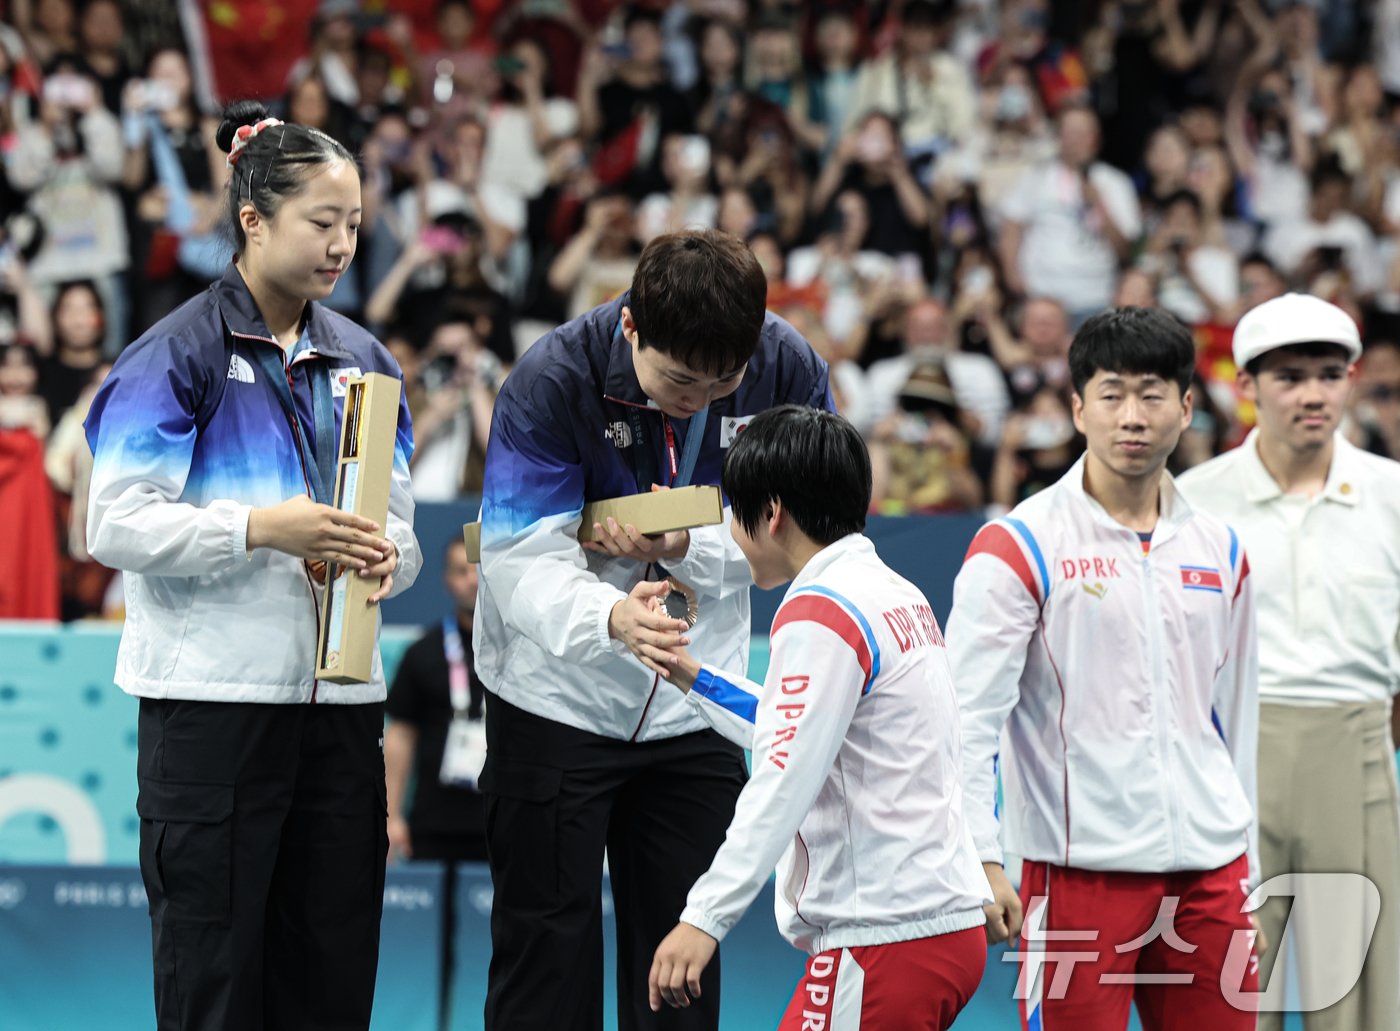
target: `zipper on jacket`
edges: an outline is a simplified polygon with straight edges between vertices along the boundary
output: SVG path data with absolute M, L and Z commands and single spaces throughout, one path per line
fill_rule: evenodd
M 1151 678 L 1156 714 L 1156 735 L 1162 764 L 1160 785 L 1168 817 L 1169 846 L 1171 851 L 1171 869 L 1181 868 L 1178 801 L 1172 786 L 1171 736 L 1166 721 L 1172 710 L 1171 699 L 1166 685 L 1161 634 L 1161 618 L 1150 552 L 1142 557 L 1145 593 L 1148 604 Z
M 659 684 L 659 674 L 654 674 L 652 687 L 645 706 L 637 725 L 629 739 L 630 742 L 636 742 L 639 734 L 645 722 L 649 709 L 651 703 L 657 691 Z
M 299 465 L 308 497 L 314 497 L 314 492 L 310 484 L 308 472 L 305 465 L 305 450 L 302 446 L 303 441 L 301 428 L 292 414 L 285 412 L 287 421 L 292 432 Z M 309 587 L 316 629 L 314 656 L 315 650 L 319 650 L 322 631 L 322 614 L 317 599 L 317 586 L 311 575 L 307 562 L 303 559 L 302 566 L 303 572 Z M 319 680 L 313 676 L 313 690 L 310 703 L 315 705 L 318 701 Z M 288 388 L 294 394 L 294 382 L 289 365 L 285 371 Z M 328 584 L 331 571 L 331 563 L 325 562 L 325 576 Z

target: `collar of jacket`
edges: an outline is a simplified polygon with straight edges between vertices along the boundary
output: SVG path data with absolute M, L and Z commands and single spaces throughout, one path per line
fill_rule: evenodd
M 1194 511 L 1176 487 L 1174 478 L 1164 469 L 1161 474 L 1159 501 L 1159 520 L 1152 536 L 1152 546 L 1154 550 L 1161 546 L 1192 519 Z M 1109 528 L 1128 534 L 1136 533 L 1109 515 L 1100 502 L 1089 494 L 1084 486 L 1084 472 L 1088 455 L 1086 451 L 1062 480 L 1069 492 L 1087 507 L 1095 521 Z
M 599 328 L 608 335 L 608 354 L 603 383 L 604 395 L 607 400 L 634 407 L 656 409 L 656 405 L 643 392 L 637 377 L 633 359 L 632 346 L 621 331 L 621 311 L 630 301 L 630 290 L 604 309 L 603 321 Z
M 269 330 L 235 262 L 231 260 L 220 280 L 213 288 L 221 315 L 229 329 L 235 336 L 279 344 Z M 307 317 L 306 326 L 311 344 L 317 353 L 328 358 L 349 359 L 353 357 L 345 347 L 322 307 L 314 302 L 307 302 Z

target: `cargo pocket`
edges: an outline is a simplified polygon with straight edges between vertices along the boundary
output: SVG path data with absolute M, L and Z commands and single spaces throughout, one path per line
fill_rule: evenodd
M 141 818 L 140 863 L 153 917 L 166 921 L 227 924 L 231 914 L 232 819 L 235 787 L 228 785 L 147 780 L 140 781 L 136 810 Z
M 497 894 L 510 909 L 549 907 L 559 892 L 557 832 L 562 771 L 556 768 L 492 758 L 489 752 L 478 785 L 484 797 L 486 834 Z

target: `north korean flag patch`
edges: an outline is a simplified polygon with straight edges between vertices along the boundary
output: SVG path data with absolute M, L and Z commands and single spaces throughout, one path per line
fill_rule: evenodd
M 1182 589 L 1208 591 L 1216 593 L 1223 593 L 1223 583 L 1219 569 L 1212 567 L 1188 566 L 1180 566 Z

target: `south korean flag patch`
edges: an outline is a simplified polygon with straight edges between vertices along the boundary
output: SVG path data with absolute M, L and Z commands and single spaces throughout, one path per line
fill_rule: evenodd
M 720 443 L 721 448 L 726 449 L 732 445 L 740 433 L 744 431 L 755 416 L 751 415 L 724 417 L 721 422 Z
M 348 384 L 351 379 L 361 377 L 362 373 L 360 367 L 351 367 L 335 368 L 330 370 L 330 374 L 333 398 L 342 398 L 346 396 L 348 388 Z

